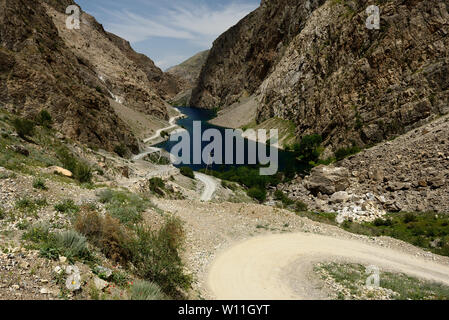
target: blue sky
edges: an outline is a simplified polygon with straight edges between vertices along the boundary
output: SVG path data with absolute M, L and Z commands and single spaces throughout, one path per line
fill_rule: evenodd
M 259 6 L 261 0 L 164 0 L 76 0 L 82 9 L 93 16 L 103 25 L 106 30 L 116 34 L 130 41 L 134 49 L 149 56 L 160 67 L 164 70 L 185 60 L 202 50 L 209 49 L 216 38 L 230 27 L 234 25 L 242 18 Z

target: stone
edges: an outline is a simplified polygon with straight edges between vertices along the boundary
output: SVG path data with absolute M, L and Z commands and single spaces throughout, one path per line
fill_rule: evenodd
M 341 167 L 336 167 L 320 165 L 320 166 L 313 168 L 310 175 L 304 179 L 304 186 L 310 191 L 317 195 L 319 191 L 323 194 L 331 195 L 335 193 L 340 191 L 344 191 L 348 188 L 350 184 L 349 179 L 349 173 L 348 169 Z
M 112 276 L 113 272 L 111 269 L 101 266 L 97 266 L 96 269 L 96 271 L 107 279 L 108 279 Z
M 57 174 L 68 177 L 73 177 L 73 173 L 70 171 L 61 167 L 56 166 L 52 166 L 48 168 L 45 171 L 49 173 Z
M 347 192 L 343 191 L 340 191 L 335 193 L 331 196 L 330 201 L 336 203 L 344 203 L 350 200 L 351 198 L 351 197 Z
M 96 288 L 97 289 L 101 291 L 102 290 L 109 286 L 108 282 L 107 282 L 103 280 L 98 277 L 95 277 L 94 280 L 94 284 Z
M 59 261 L 62 263 L 66 263 L 67 262 L 67 258 L 63 256 L 59 256 Z

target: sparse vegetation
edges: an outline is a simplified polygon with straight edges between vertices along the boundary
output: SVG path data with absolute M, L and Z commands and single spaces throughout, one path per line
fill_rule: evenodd
M 60 147 L 56 152 L 57 157 L 61 162 L 64 168 L 72 172 L 75 178 L 81 183 L 87 183 L 91 182 L 92 176 L 92 171 L 88 164 L 78 159 L 65 147 Z
M 47 185 L 46 187 L 45 181 L 41 178 L 35 178 L 33 182 L 33 188 L 43 190 L 48 190 Z
M 36 117 L 36 123 L 42 126 L 47 128 L 51 128 L 53 122 L 52 118 L 50 114 L 47 110 L 43 110 L 39 112 L 39 113 Z
M 25 119 L 17 118 L 13 120 L 13 125 L 17 133 L 21 138 L 26 140 L 28 136 L 29 137 L 33 136 L 35 129 L 35 125 L 32 121 Z
M 165 185 L 164 181 L 160 178 L 158 177 L 154 177 L 149 180 L 149 189 L 156 194 L 162 196 L 166 193 L 164 191 L 165 189 Z
M 133 286 L 131 288 L 131 300 L 163 300 L 166 298 L 165 297 L 162 291 L 158 285 L 154 283 L 140 280 L 135 282 Z
M 61 202 L 57 203 L 54 207 L 54 209 L 58 212 L 62 213 L 71 214 L 78 213 L 80 210 L 80 208 L 76 205 L 72 199 L 66 199 Z
M 134 224 L 142 221 L 142 213 L 149 207 L 150 203 L 148 200 L 144 199 L 136 194 L 128 192 L 122 191 L 115 191 L 108 189 L 99 193 L 99 201 L 106 204 L 106 208 L 112 217 L 119 219 L 121 223 L 128 224 Z
M 127 146 L 123 144 L 121 144 L 114 147 L 114 152 L 121 157 L 124 158 L 128 155 L 129 152 Z
M 449 300 L 449 286 L 429 281 L 422 280 L 399 273 L 387 272 L 380 270 L 380 279 L 379 288 L 370 290 L 366 288 L 366 267 L 360 264 L 338 263 L 325 263 L 319 264 L 314 267 L 315 272 L 321 274 L 323 280 L 332 281 L 338 284 L 343 289 L 336 294 L 339 299 L 354 299 L 354 295 L 358 299 L 377 299 L 381 296 L 391 299 L 400 300 Z
M 184 234 L 181 222 L 175 218 L 168 218 L 162 228 L 157 231 L 151 230 L 142 225 L 128 226 L 121 225 L 118 219 L 113 218 L 107 214 L 103 217 L 96 212 L 85 208 L 78 216 L 75 225 L 76 230 L 83 234 L 109 258 L 121 263 L 140 278 L 157 284 L 167 296 L 176 298 L 182 296 L 182 292 L 190 288 L 192 279 L 189 275 L 185 274 L 184 268 L 180 254 L 184 239 Z
M 181 174 L 192 179 L 195 179 L 193 170 L 189 167 L 183 167 L 181 168 L 180 169 Z
M 49 225 L 39 224 L 37 225 L 31 226 L 23 236 L 23 239 L 35 243 L 35 248 L 40 250 L 40 255 L 49 259 L 56 259 L 60 256 L 66 256 L 72 263 L 76 260 L 84 261 L 88 261 L 92 260 L 92 256 L 87 246 L 87 241 L 85 237 L 75 231 L 71 230 L 60 233 L 54 233 L 50 231 Z

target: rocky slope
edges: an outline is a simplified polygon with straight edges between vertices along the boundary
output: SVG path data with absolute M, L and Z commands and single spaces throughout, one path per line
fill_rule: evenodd
M 313 169 L 310 176 L 300 178 L 279 188 L 288 193 L 290 197 L 304 202 L 313 210 L 328 212 L 339 212 L 342 219 L 349 218 L 356 220 L 372 220 L 388 212 L 425 212 L 432 211 L 440 213 L 449 213 L 449 148 L 448 144 L 449 134 L 449 116 L 446 115 L 428 124 L 409 132 L 394 140 L 382 143 L 353 156 L 343 160 L 330 167 L 321 166 Z
M 47 109 L 52 115 L 55 122 L 55 126 L 67 136 L 84 142 L 99 145 L 111 150 L 116 144 L 123 143 L 136 152 L 137 142 L 127 129 L 124 123 L 115 115 L 106 97 L 94 89 L 99 83 L 89 64 L 78 57 L 68 48 L 59 36 L 58 31 L 51 19 L 47 14 L 44 6 L 39 2 L 28 0 L 9 1 L 3 0 L 0 4 L 0 101 L 7 109 L 16 113 L 32 117 L 42 109 Z
M 215 41 L 205 65 L 202 70 L 197 86 L 193 91 L 190 105 L 206 108 L 212 108 L 226 106 L 238 101 L 239 97 L 254 93 L 269 73 L 271 69 L 280 58 L 285 47 L 304 25 L 310 13 L 325 1 L 321 0 L 308 1 L 286 0 L 268 1 L 264 0 L 259 8 L 247 16 L 236 25 L 223 34 Z
M 75 3 L 71 0 L 57 1 L 51 0 L 33 1 L 29 0 L 9 1 L 0 1 L 0 103 L 10 111 L 31 118 L 44 109 L 49 111 L 54 121 L 54 126 L 68 137 L 75 139 L 87 144 L 96 145 L 109 150 L 122 143 L 134 152 L 138 152 L 138 142 L 125 123 L 119 118 L 110 104 L 111 99 L 126 107 L 162 120 L 169 120 L 166 100 L 181 90 L 179 81 L 174 77 L 164 73 L 148 58 L 133 51 L 128 42 L 105 31 L 101 25 L 91 16 L 83 12 L 81 16 L 81 30 L 68 30 L 65 25 L 67 16 L 64 11 L 68 5 Z
M 228 106 L 247 93 L 257 95 L 260 103 L 256 118 L 261 122 L 271 117 L 295 120 L 297 137 L 315 133 L 322 135 L 328 148 L 326 156 L 340 147 L 346 147 L 352 144 L 366 145 L 382 141 L 396 134 L 400 134 L 419 126 L 430 117 L 447 113 L 449 97 L 448 59 L 449 1 L 426 0 L 418 1 L 389 0 L 381 3 L 381 30 L 368 30 L 365 25 L 367 17 L 365 10 L 372 3 L 368 1 L 280 1 L 262 1 L 262 6 L 216 40 L 191 101 L 192 105 L 207 108 Z
M 195 86 L 201 71 L 201 70 L 205 63 L 209 54 L 209 50 L 205 50 L 197 54 L 180 64 L 176 66 L 172 67 L 167 70 L 167 73 L 173 75 L 178 78 L 184 80 L 186 89 L 190 89 Z

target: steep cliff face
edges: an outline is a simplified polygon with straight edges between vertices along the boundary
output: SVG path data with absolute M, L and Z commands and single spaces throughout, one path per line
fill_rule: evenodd
M 28 0 L 0 0 L 0 103 L 9 110 L 15 113 L 31 117 L 43 109 L 47 109 L 52 115 L 55 122 L 55 127 L 70 137 L 85 143 L 95 144 L 110 150 L 119 143 L 124 143 L 133 151 L 137 151 L 137 141 L 124 124 L 116 115 L 110 105 L 107 97 L 94 89 L 99 82 L 89 63 L 74 55 L 61 38 L 52 20 L 47 14 L 46 9 L 40 1 Z M 68 5 L 72 1 L 66 1 Z
M 176 76 L 169 73 L 164 73 L 161 69 L 156 66 L 152 60 L 143 54 L 138 53 L 133 50 L 129 42 L 111 33 L 107 33 L 108 38 L 124 53 L 126 57 L 137 65 L 145 74 L 152 88 L 156 88 L 159 96 L 166 100 L 173 98 L 178 93 L 184 89 L 185 85 L 184 81 Z
M 98 86 L 105 95 L 111 97 L 118 102 L 137 111 L 163 119 L 168 119 L 167 105 L 160 93 L 159 81 L 162 81 L 163 74 L 149 58 L 145 59 L 131 49 L 128 42 L 105 31 L 102 26 L 91 16 L 82 11 L 79 31 L 66 28 L 66 21 L 67 15 L 47 5 L 46 10 L 58 30 L 59 35 L 64 41 L 67 47 L 78 57 L 87 63 L 100 81 Z M 160 71 L 159 79 L 153 76 Z
M 193 88 L 196 84 L 203 66 L 205 63 L 209 54 L 209 50 L 205 50 L 197 54 L 180 64 L 176 66 L 172 67 L 167 70 L 167 73 L 172 75 L 184 81 L 185 85 L 185 89 L 189 89 Z
M 295 121 L 297 138 L 313 133 L 322 134 L 329 152 L 353 144 L 365 145 L 375 143 L 413 128 L 429 118 L 449 112 L 449 35 L 449 1 L 433 0 L 411 1 L 399 0 L 381 1 L 381 30 L 369 30 L 365 24 L 367 17 L 366 9 L 373 1 L 337 1 L 277 0 L 262 2 L 261 7 L 217 39 L 201 74 L 198 85 L 194 90 L 191 102 L 193 106 L 208 108 L 228 106 L 246 94 L 258 96 L 259 105 L 257 115 L 258 122 L 274 117 Z
M 274 64 L 279 60 L 285 47 L 298 32 L 302 29 L 311 13 L 325 1 L 323 0 L 277 0 L 275 1 L 262 1 L 261 6 L 242 20 L 238 24 L 227 31 L 216 40 L 200 75 L 198 84 L 192 94 L 191 105 L 204 108 L 212 108 L 231 105 L 241 97 L 253 94 L 269 73 Z
M 366 9 L 371 1 L 346 1 L 344 5 L 329 1 L 313 13 L 305 27 L 291 42 L 282 59 L 259 88 L 260 102 L 258 113 L 259 121 L 275 116 L 287 119 L 295 119 L 297 136 L 315 133 L 320 133 L 333 148 L 354 144 L 363 145 L 376 143 L 396 134 L 401 134 L 422 123 L 424 119 L 449 112 L 449 15 L 447 11 L 449 1 L 384 1 L 381 7 L 381 30 L 367 30 L 365 23 L 367 18 Z

